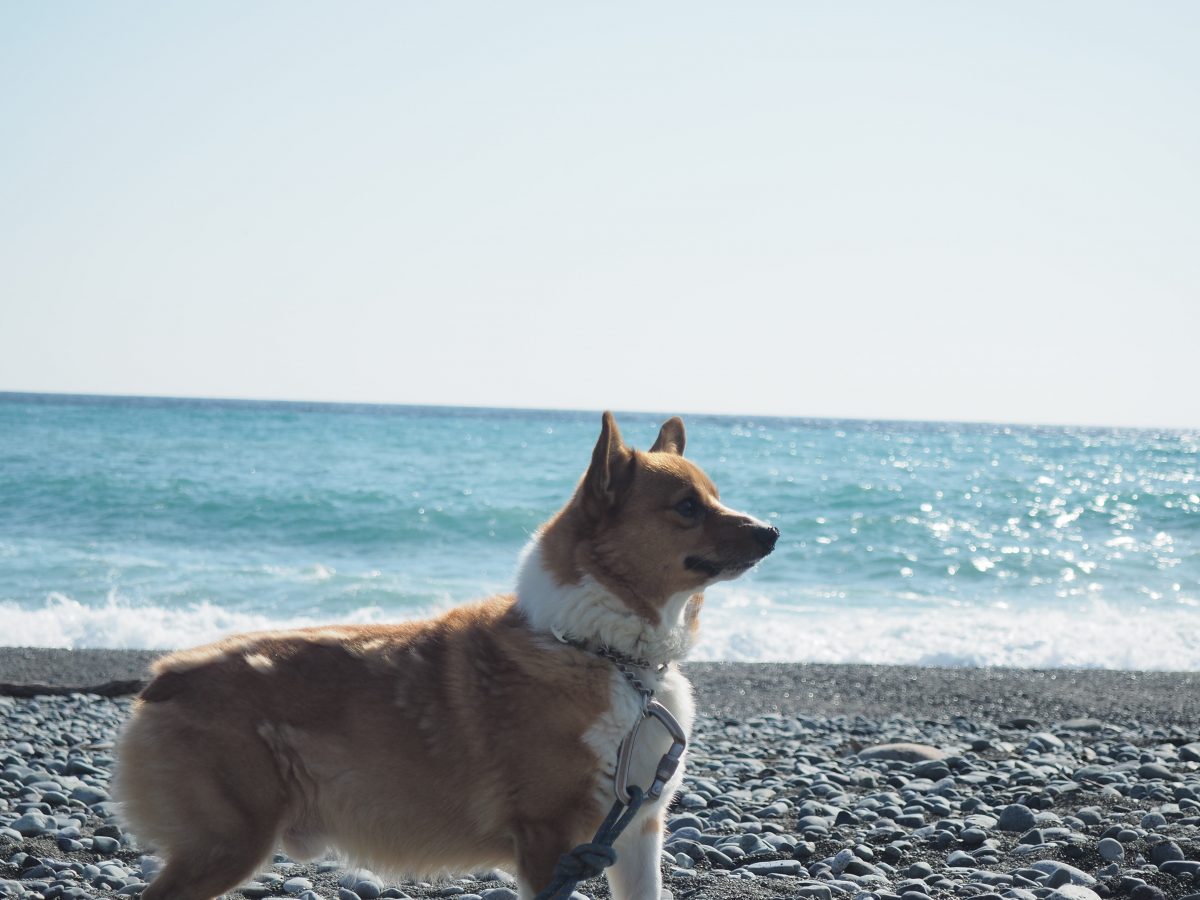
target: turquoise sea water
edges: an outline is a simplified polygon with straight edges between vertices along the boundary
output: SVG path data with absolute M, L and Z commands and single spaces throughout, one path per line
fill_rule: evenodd
M 511 585 L 516 556 L 531 532 L 566 500 L 588 459 L 598 431 L 599 413 L 76 397 L 0 394 L 0 643 L 61 646 L 163 647 L 191 644 L 232 630 L 335 620 L 374 621 L 418 617 Z M 783 531 L 776 553 L 749 576 L 709 591 L 698 658 L 1200 669 L 1200 432 L 688 416 L 688 455 L 713 476 L 727 504 L 769 520 Z M 645 448 L 652 443 L 662 416 L 617 415 L 628 443 Z

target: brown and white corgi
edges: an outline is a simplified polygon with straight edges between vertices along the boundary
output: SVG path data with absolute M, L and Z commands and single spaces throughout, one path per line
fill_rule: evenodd
M 166 864 L 142 896 L 147 900 L 207 900 L 247 880 L 280 842 L 290 856 L 307 859 L 334 847 L 353 862 L 396 873 L 432 873 L 515 866 L 523 899 L 550 884 L 559 855 L 591 837 L 613 801 L 617 748 L 643 714 L 642 698 L 601 647 L 644 662 L 635 675 L 688 731 L 694 716 L 689 684 L 676 665 L 693 643 L 705 586 L 742 574 L 774 549 L 778 530 L 723 505 L 708 476 L 682 456 L 686 436 L 680 418 L 668 420 L 648 453 L 629 449 L 608 412 L 589 467 L 569 503 L 538 531 L 522 555 L 515 592 L 456 609 L 434 620 L 375 626 L 336 626 L 242 635 L 159 659 L 120 741 L 116 791 L 133 833 L 165 856 Z M 682 776 L 680 769 L 657 801 L 645 804 L 615 845 L 619 856 L 606 875 L 617 900 L 659 899 L 663 817 Z M 631 783 L 645 785 L 670 741 L 659 729 L 644 728 L 635 748 Z

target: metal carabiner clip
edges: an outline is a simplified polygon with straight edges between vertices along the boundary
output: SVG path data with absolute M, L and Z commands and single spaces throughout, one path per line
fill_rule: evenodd
M 657 799 L 678 769 L 687 743 L 687 736 L 682 727 L 668 709 L 656 700 L 651 699 L 645 706 L 641 715 L 630 733 L 622 742 L 619 749 L 617 767 L 614 779 L 614 787 L 616 798 L 625 805 L 629 805 L 632 799 L 628 789 L 629 770 L 638 735 L 642 725 L 650 718 L 657 719 L 672 738 L 672 747 L 660 758 L 652 784 L 644 792 L 647 799 Z

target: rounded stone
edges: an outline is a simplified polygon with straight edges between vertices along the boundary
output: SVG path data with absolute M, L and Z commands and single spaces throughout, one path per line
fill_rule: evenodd
M 1040 860 L 1033 863 L 1030 868 L 1051 878 L 1063 876 L 1057 873 L 1064 873 L 1067 879 L 1073 884 L 1091 887 L 1096 884 L 1096 880 L 1089 874 L 1069 864 L 1053 860 Z M 1053 887 L 1058 885 L 1049 884 Z
M 1103 821 L 1103 813 L 1099 808 L 1093 807 L 1085 807 L 1076 811 L 1075 816 L 1086 825 L 1091 826 L 1099 826 Z
M 997 829 L 1008 832 L 1024 832 L 1033 828 L 1036 824 L 1036 817 L 1032 810 L 1021 804 L 1010 804 L 1002 810 L 997 821 Z
M 1144 763 L 1137 769 L 1137 773 L 1140 778 L 1150 780 L 1175 780 L 1176 776 L 1166 767 L 1157 763 Z
M 794 876 L 807 875 L 807 871 L 800 862 L 793 860 L 778 860 L 776 861 L 764 861 L 750 864 L 742 868 L 754 873 L 757 877 L 777 874 Z
M 83 785 L 71 791 L 70 797 L 88 806 L 109 800 L 109 795 L 107 791 L 103 789 L 88 785 Z
M 673 834 L 683 828 L 690 828 L 694 829 L 699 833 L 703 828 L 705 823 L 698 817 L 694 815 L 679 815 L 672 818 L 668 823 L 667 832 Z
M 946 756 L 945 752 L 930 745 L 902 742 L 867 747 L 858 752 L 859 759 L 870 759 L 893 760 L 905 762 L 919 762 L 927 760 L 941 760 Z
M 835 875 L 840 875 L 855 858 L 853 850 L 849 848 L 843 848 L 831 860 L 830 867 Z
M 92 839 L 92 849 L 96 852 L 102 854 L 109 855 L 117 853 L 120 849 L 120 842 L 112 837 L 94 835 Z
M 37 812 L 29 812 L 22 815 L 12 822 L 10 827 L 24 837 L 30 837 L 44 834 L 54 829 L 54 823 L 49 817 Z
M 1172 841 L 1165 841 L 1157 844 L 1150 848 L 1150 857 L 1152 862 L 1160 866 L 1165 862 L 1182 860 L 1186 859 L 1186 855 L 1178 844 Z
M 1141 827 L 1151 831 L 1163 827 L 1167 824 L 1167 819 L 1160 813 L 1154 811 L 1143 816 L 1140 821 Z
M 1112 838 L 1104 838 L 1098 843 L 1097 850 L 1100 856 L 1107 861 L 1112 862 L 1123 860 L 1125 853 L 1123 845 L 1118 841 Z
M 1060 750 L 1064 748 L 1064 742 L 1056 736 L 1048 732 L 1039 732 L 1031 735 L 1028 746 L 1029 748 L 1039 752 L 1047 752 L 1053 750 Z
M 1049 873 L 1045 880 L 1045 885 L 1051 888 L 1058 888 L 1071 883 L 1071 878 L 1070 873 L 1061 869 L 1057 869 Z
M 795 890 L 796 894 L 809 900 L 832 900 L 832 889 L 826 885 L 818 883 L 809 883 L 798 886 Z
M 1047 900 L 1100 900 L 1099 895 L 1095 891 L 1083 886 L 1072 884 L 1065 884 L 1055 889 L 1049 896 Z

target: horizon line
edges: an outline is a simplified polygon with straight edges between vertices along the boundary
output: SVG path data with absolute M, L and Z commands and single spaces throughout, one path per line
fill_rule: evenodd
M 137 393 L 123 394 L 58 391 L 23 391 L 0 390 L 0 402 L 21 398 L 52 398 L 59 401 L 90 400 L 162 401 L 317 407 L 365 407 L 421 410 L 454 409 L 488 412 L 514 411 L 519 412 L 599 415 L 604 410 L 573 407 L 504 406 L 462 403 L 429 403 L 248 397 L 231 397 Z M 935 419 L 897 417 L 876 418 L 853 416 L 784 415 L 775 413 L 722 412 L 691 410 L 672 411 L 610 407 L 614 415 L 694 416 L 699 417 L 787 420 L 805 422 L 901 424 L 910 425 L 962 425 L 1007 428 L 1044 428 L 1113 431 L 1118 430 L 1140 431 L 1189 435 L 1200 431 L 1199 427 L 1035 422 L 1006 422 L 989 420 Z

